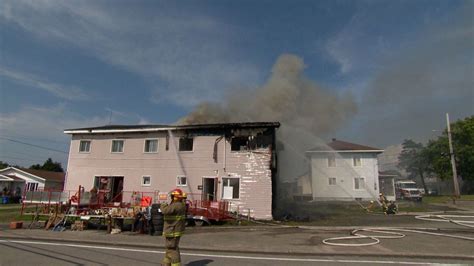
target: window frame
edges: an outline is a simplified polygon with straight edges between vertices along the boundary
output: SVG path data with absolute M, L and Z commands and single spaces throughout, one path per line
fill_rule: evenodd
M 222 189 L 221 198 L 224 200 L 240 200 L 241 198 L 241 178 L 239 177 L 230 177 L 226 176 L 228 177 L 222 177 Z M 234 191 L 232 194 L 232 198 L 229 199 L 225 198 L 224 197 L 224 192 L 225 182 L 224 180 L 226 179 L 237 179 L 238 181 L 238 198 L 234 198 Z
M 91 152 L 91 148 L 92 140 L 88 139 L 80 139 L 79 144 L 79 153 L 89 153 Z M 81 151 L 81 143 L 83 142 L 89 142 L 89 149 L 86 151 Z
M 144 187 L 150 187 L 151 185 L 151 176 L 149 175 L 143 175 L 141 181 L 141 186 Z M 148 181 L 149 183 L 147 184 L 144 182 L 146 177 L 147 179 L 148 177 Z
M 332 167 L 337 167 L 337 165 L 336 154 L 329 154 L 327 157 L 327 167 L 334 168 Z M 334 163 L 335 164 L 331 165 L 330 161 L 331 163 L 331 159 L 334 159 Z
M 178 144 L 178 151 L 181 152 L 185 152 L 183 153 L 190 152 L 194 152 L 194 139 L 196 138 L 192 137 L 184 136 L 183 137 L 179 137 Z M 192 149 L 190 150 L 181 150 L 181 140 L 184 139 L 191 139 L 192 141 Z
M 352 157 L 353 165 L 352 163 L 353 167 L 362 167 L 362 159 L 360 155 L 355 155 Z M 356 161 L 358 161 L 359 164 L 357 166 Z M 358 160 L 356 160 L 357 158 Z
M 159 139 L 157 138 L 147 138 L 145 139 L 144 140 L 144 144 L 143 153 L 148 154 L 158 153 L 159 147 Z M 147 143 L 147 141 L 154 141 L 152 140 L 156 140 L 156 151 L 146 151 Z
M 337 178 L 335 177 L 329 177 L 328 180 L 328 185 L 331 186 L 336 186 L 337 184 Z M 331 180 L 335 181 L 333 182 L 335 183 L 331 183 Z
M 364 188 L 365 187 L 361 186 L 361 180 L 363 185 L 364 183 L 365 185 L 365 177 L 354 177 L 354 187 L 353 185 L 354 190 L 360 191 L 358 190 L 363 190 Z M 358 188 L 356 188 L 356 179 L 360 180 L 358 182 Z
M 110 152 L 113 153 L 124 153 L 125 140 L 123 139 L 112 139 L 111 143 L 111 147 Z M 113 151 L 114 144 L 113 146 L 114 141 L 121 141 L 122 143 L 122 151 Z
M 188 185 L 187 176 L 183 175 L 177 175 L 176 178 L 176 186 L 183 187 L 187 187 Z M 186 181 L 185 184 L 182 184 L 181 181 L 183 177 L 184 177 Z

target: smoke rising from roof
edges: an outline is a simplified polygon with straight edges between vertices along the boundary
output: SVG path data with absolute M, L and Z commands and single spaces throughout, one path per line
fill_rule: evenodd
M 357 107 L 352 95 L 338 95 L 319 86 L 314 82 L 305 77 L 304 73 L 305 65 L 302 59 L 296 55 L 282 54 L 277 60 L 272 69 L 272 74 L 265 85 L 255 90 L 242 89 L 233 93 L 222 103 L 212 103 L 206 102 L 199 105 L 187 116 L 179 120 L 178 124 L 220 123 L 231 122 L 237 122 L 278 121 L 284 126 L 302 129 L 319 136 L 325 136 L 335 130 L 357 111 Z
M 277 146 L 280 162 L 279 174 L 282 179 L 291 180 L 309 171 L 309 166 L 306 161 L 305 152 L 314 146 L 323 144 L 319 137 L 326 137 L 342 125 L 357 112 L 357 106 L 351 94 L 340 95 L 319 86 L 313 81 L 307 78 L 304 73 L 305 65 L 301 57 L 289 54 L 283 54 L 277 60 L 272 69 L 272 73 L 266 84 L 254 90 L 242 89 L 236 91 L 221 103 L 214 103 L 206 102 L 199 105 L 187 116 L 179 120 L 177 124 L 191 124 L 212 123 L 277 121 L 281 123 L 277 139 L 281 143 Z

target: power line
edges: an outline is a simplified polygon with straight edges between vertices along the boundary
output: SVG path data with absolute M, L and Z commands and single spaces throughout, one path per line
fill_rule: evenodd
M 0 155 L 0 158 L 4 158 L 16 160 L 26 161 L 35 162 L 39 162 L 36 160 L 24 158 L 14 157 Z
M 33 144 L 20 141 L 8 138 L 2 137 L 0 137 L 0 139 L 2 139 L 17 143 L 25 145 L 34 147 L 51 151 L 62 153 L 68 154 L 69 153 L 64 151 L 53 149 L 46 147 Z
M 13 138 L 17 138 L 29 140 L 35 140 L 45 142 L 58 143 L 65 144 L 65 145 L 69 143 L 69 142 L 65 140 L 66 141 L 61 141 L 48 139 L 44 138 L 33 137 L 24 135 L 16 134 L 14 136 L 7 134 L 1 134 L 0 137 Z

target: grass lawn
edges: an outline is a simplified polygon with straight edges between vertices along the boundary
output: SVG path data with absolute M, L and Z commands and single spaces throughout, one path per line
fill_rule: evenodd
M 1 205 L 0 206 L 0 223 L 9 223 L 12 221 L 31 221 L 32 217 L 29 215 L 20 215 L 21 209 L 21 204 L 3 204 Z M 27 209 L 25 210 L 34 211 L 34 208 Z
M 452 201 L 452 196 L 424 196 L 423 198 L 423 202 L 430 204 L 431 203 L 451 203 Z M 474 195 L 461 195 L 460 199 L 457 200 L 466 201 L 474 201 Z

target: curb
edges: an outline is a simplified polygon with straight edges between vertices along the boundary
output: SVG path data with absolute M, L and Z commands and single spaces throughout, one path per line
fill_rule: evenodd
M 219 253 L 223 253 L 265 255 L 271 255 L 304 256 L 341 256 L 378 257 L 406 258 L 419 259 L 444 259 L 461 260 L 474 261 L 474 256 L 462 255 L 441 254 L 435 253 L 437 254 L 428 253 L 422 254 L 392 253 L 388 252 L 382 253 L 381 252 L 375 253 L 345 252 L 314 252 L 310 253 L 304 252 L 294 252 L 290 251 L 286 252 L 276 252 L 262 251 L 258 252 L 253 250 L 234 250 L 203 248 L 188 247 L 184 245 L 180 247 L 180 251 L 208 252 Z M 165 246 L 149 243 L 145 244 L 135 243 L 127 243 L 108 241 L 95 241 L 89 240 L 67 239 L 60 238 L 38 237 L 8 236 L 0 236 L 0 239 L 40 241 L 55 241 L 73 244 L 73 243 L 77 243 L 93 245 L 103 245 L 123 247 L 148 248 L 146 249 L 155 248 L 165 250 Z

